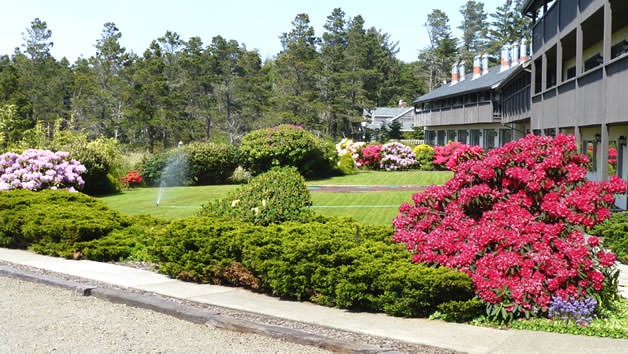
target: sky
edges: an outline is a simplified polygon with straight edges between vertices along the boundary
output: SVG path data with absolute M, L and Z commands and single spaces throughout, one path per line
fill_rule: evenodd
M 123 35 L 119 43 L 128 50 L 141 55 L 148 47 L 151 41 L 163 36 L 168 31 L 177 32 L 184 41 L 198 35 L 207 46 L 216 34 L 244 45 L 250 50 L 257 49 L 263 60 L 272 58 L 281 50 L 280 35 L 292 29 L 292 22 L 298 13 L 307 13 L 318 37 L 323 35 L 326 18 L 331 14 L 333 9 L 339 7 L 345 12 L 347 20 L 360 14 L 365 21 L 365 28 L 374 27 L 390 35 L 391 42 L 398 42 L 398 59 L 407 62 L 415 61 L 420 50 L 429 46 L 425 24 L 428 13 L 437 8 L 442 10 L 450 17 L 450 25 L 454 34 L 459 37 L 458 27 L 461 21 L 460 9 L 466 0 L 393 0 L 389 1 L 369 0 L 273 0 L 266 1 L 240 0 L 107 0 L 5 0 L 0 15 L 0 55 L 11 55 L 18 46 L 23 52 L 24 36 L 32 20 L 38 17 L 47 23 L 48 29 L 52 31 L 52 55 L 58 59 L 65 57 L 72 63 L 79 57 L 87 58 L 95 54 L 95 43 L 100 38 L 105 22 L 113 22 Z M 486 13 L 492 13 L 506 0 L 483 0 Z

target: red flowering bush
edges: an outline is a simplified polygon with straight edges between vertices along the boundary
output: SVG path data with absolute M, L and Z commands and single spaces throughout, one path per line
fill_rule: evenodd
M 400 208 L 400 213 L 393 222 L 395 229 L 394 241 L 406 244 L 408 249 L 414 253 L 413 262 L 444 266 L 465 272 L 471 276 L 475 284 L 477 296 L 486 303 L 490 314 L 505 319 L 547 312 L 551 299 L 556 296 L 565 299 L 583 299 L 594 296 L 602 306 L 617 293 L 616 280 L 617 270 L 613 268 L 614 255 L 601 249 L 598 238 L 591 237 L 586 241 L 582 232 L 609 217 L 615 194 L 626 192 L 627 184 L 614 175 L 609 182 L 593 182 L 585 180 L 588 157 L 578 154 L 574 136 L 559 135 L 555 138 L 530 135 L 484 154 L 478 148 L 459 146 L 445 163 L 455 174 L 444 186 L 432 186 L 422 193 L 413 195 L 413 204 L 405 203 Z
M 366 167 L 371 169 L 375 169 L 379 167 L 379 163 L 382 157 L 381 151 L 382 147 L 381 145 L 369 145 L 362 148 L 360 152 L 360 156 L 357 163 L 361 166 Z
M 126 188 L 130 188 L 137 187 L 141 185 L 143 181 L 143 177 L 142 176 L 139 172 L 133 170 L 128 172 L 125 176 L 121 178 L 121 182 L 124 187 Z
M 456 150 L 464 145 L 459 142 L 453 141 L 444 146 L 434 146 L 434 155 L 433 164 L 437 167 L 442 169 L 446 168 L 446 165 Z

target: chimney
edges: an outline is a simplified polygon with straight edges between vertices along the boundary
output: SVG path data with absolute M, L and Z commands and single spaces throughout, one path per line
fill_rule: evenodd
M 512 53 L 511 57 L 512 61 L 511 66 L 513 67 L 518 65 L 519 63 L 519 43 L 515 42 L 512 46 Z
M 463 60 L 462 59 L 459 63 L 458 67 L 459 73 L 459 81 L 461 82 L 465 80 L 465 64 Z
M 507 44 L 502 47 L 501 56 L 501 61 L 500 59 L 501 65 L 500 72 L 507 70 L 510 68 L 510 46 L 511 45 Z
M 482 65 L 482 75 L 486 75 L 488 73 L 489 69 L 488 58 L 488 54 L 484 53 L 486 54 L 483 54 L 481 59 Z
M 478 55 L 474 57 L 473 62 L 473 74 L 472 78 L 473 80 L 476 79 L 481 76 L 481 60 L 479 55 Z
M 521 41 L 520 48 L 520 62 L 523 63 L 527 60 L 527 42 L 525 38 L 524 37 Z
M 399 108 L 407 108 L 408 106 L 407 102 L 403 100 L 399 100 L 398 104 Z
M 454 64 L 453 62 L 451 73 L 451 85 L 458 83 L 458 64 L 456 61 Z

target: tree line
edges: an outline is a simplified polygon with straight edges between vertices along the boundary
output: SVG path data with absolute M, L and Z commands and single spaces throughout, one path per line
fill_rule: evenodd
M 317 36 L 306 13 L 295 15 L 291 29 L 280 36 L 282 49 L 275 57 L 263 62 L 257 51 L 247 49 L 245 44 L 216 35 L 209 44 L 196 37 L 184 40 L 175 32 L 169 31 L 153 41 L 141 55 L 126 50 L 121 44 L 122 33 L 114 23 L 105 23 L 100 38 L 96 39 L 94 55 L 71 63 L 65 58 L 58 60 L 51 55 L 52 33 L 46 22 L 38 18 L 34 19 L 24 34 L 24 43 L 11 54 L 0 55 L 0 144 L 4 150 L 35 131 L 51 139 L 56 130 L 78 129 L 93 137 L 100 136 L 111 137 L 130 146 L 149 150 L 169 148 L 181 141 L 213 140 L 236 143 L 243 134 L 254 129 L 285 123 L 297 124 L 332 138 L 357 135 L 364 108 L 395 105 L 398 100 L 415 98 L 433 88 L 447 78 L 452 62 L 460 60 L 470 61 L 479 52 L 496 53 L 502 45 L 526 35 L 528 24 L 518 11 L 522 0 L 508 0 L 489 17 L 482 2 L 469 0 L 459 9 L 464 18 L 460 26 L 462 36 L 459 40 L 452 35 L 448 16 L 439 9 L 427 14 L 426 26 L 431 44 L 419 52 L 416 61 L 408 63 L 397 60 L 398 45 L 382 30 L 367 26 L 363 16 L 350 17 L 338 7 L 327 17 L 322 35 Z

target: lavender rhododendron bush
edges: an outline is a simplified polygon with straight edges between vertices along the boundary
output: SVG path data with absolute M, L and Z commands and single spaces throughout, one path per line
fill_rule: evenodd
M 76 160 L 70 159 L 70 153 L 61 151 L 55 152 L 47 150 L 29 149 L 20 154 L 10 152 L 0 155 L 0 190 L 26 189 L 35 191 L 43 189 L 58 189 L 63 188 L 73 191 L 81 188 L 84 184 L 81 174 L 86 171 L 86 168 Z
M 617 271 L 614 267 L 615 256 L 601 247 L 596 237 L 585 237 L 584 231 L 609 217 L 615 194 L 626 192 L 626 183 L 614 175 L 608 182 L 593 182 L 585 180 L 588 158 L 578 153 L 574 136 L 559 135 L 555 138 L 530 135 L 484 154 L 478 147 L 458 146 L 445 163 L 455 174 L 444 186 L 432 186 L 422 193 L 413 195 L 413 204 L 406 203 L 400 207 L 400 213 L 393 222 L 395 228 L 394 241 L 405 244 L 414 255 L 413 262 L 444 266 L 465 272 L 472 277 L 478 297 L 487 305 L 490 316 L 508 318 L 548 313 L 553 297 L 566 301 L 584 301 L 592 297 L 603 306 L 617 294 Z

